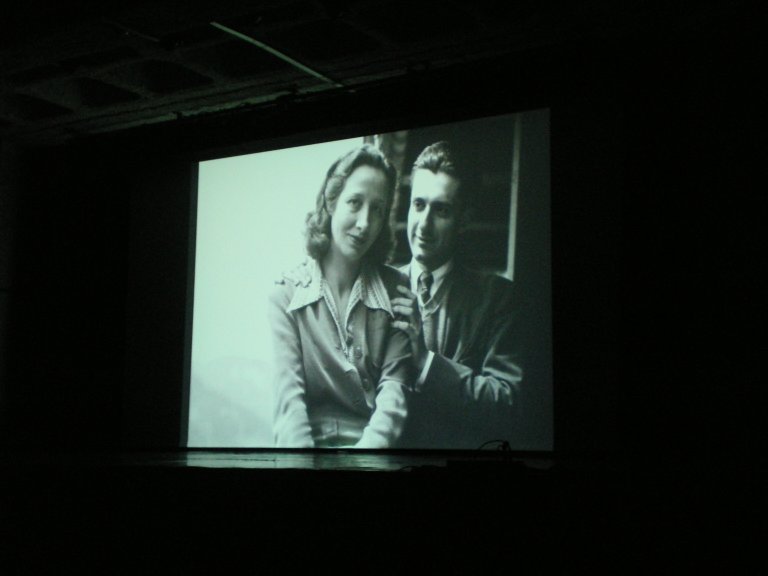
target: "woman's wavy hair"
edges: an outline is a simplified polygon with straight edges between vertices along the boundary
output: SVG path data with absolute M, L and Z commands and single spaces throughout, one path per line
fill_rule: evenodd
M 386 200 L 384 224 L 378 236 L 364 257 L 367 261 L 378 264 L 388 261 L 393 244 L 393 238 L 390 223 L 390 214 L 397 182 L 397 171 L 382 152 L 375 145 L 365 144 L 348 152 L 335 161 L 328 170 L 323 183 L 317 196 L 315 209 L 307 214 L 305 232 L 307 254 L 319 261 L 328 251 L 331 241 L 331 220 L 338 198 L 343 190 L 349 175 L 359 166 L 369 166 L 382 171 L 386 179 Z

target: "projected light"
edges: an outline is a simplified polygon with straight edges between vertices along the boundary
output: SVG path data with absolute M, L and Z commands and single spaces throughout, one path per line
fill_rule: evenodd
M 407 384 L 407 430 L 418 429 L 413 414 L 439 413 L 440 430 L 414 436 L 401 435 L 385 448 L 476 449 L 498 440 L 518 450 L 552 450 L 552 381 L 549 228 L 549 188 L 548 111 L 535 111 L 428 126 L 206 160 L 199 163 L 189 397 L 188 447 L 275 448 L 275 412 L 276 398 L 273 335 L 268 316 L 268 300 L 278 278 L 307 259 L 303 232 L 307 213 L 314 208 L 316 196 L 331 164 L 349 150 L 369 142 L 380 149 L 396 169 L 399 177 L 390 217 L 395 243 L 389 265 L 406 270 L 411 260 L 408 219 L 411 208 L 412 167 L 421 150 L 436 141 L 449 141 L 456 155 L 465 159 L 470 169 L 460 187 L 462 232 L 455 249 L 454 270 L 470 268 L 481 274 L 470 278 L 503 277 L 507 282 L 489 282 L 505 288 L 486 290 L 483 297 L 453 314 L 450 294 L 471 294 L 446 282 L 445 321 L 452 325 L 439 332 L 445 340 L 425 367 L 437 381 L 432 386 L 453 382 L 459 372 L 466 389 L 420 394 L 424 371 Z M 493 325 L 473 325 L 473 310 L 510 310 L 493 319 Z M 456 397 L 443 405 L 435 399 L 454 392 Z M 507 296 L 515 300 L 510 308 L 500 307 Z M 314 406 L 306 405 L 312 423 Z M 494 406 L 497 402 L 508 404 L 500 411 Z

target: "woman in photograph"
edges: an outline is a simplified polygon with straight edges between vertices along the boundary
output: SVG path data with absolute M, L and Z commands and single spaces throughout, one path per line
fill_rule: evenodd
M 389 219 L 397 178 L 395 170 L 383 154 L 373 145 L 363 145 L 345 154 L 331 165 L 318 194 L 315 208 L 306 218 L 306 247 L 309 257 L 306 262 L 282 277 L 271 294 L 269 306 L 275 353 L 275 401 L 274 430 L 276 446 L 296 448 L 385 448 L 393 446 L 400 435 L 406 415 L 406 388 L 414 379 L 411 351 L 407 334 L 391 325 L 394 319 L 390 298 L 397 297 L 397 285 L 407 286 L 407 280 L 400 272 L 384 264 L 392 242 Z

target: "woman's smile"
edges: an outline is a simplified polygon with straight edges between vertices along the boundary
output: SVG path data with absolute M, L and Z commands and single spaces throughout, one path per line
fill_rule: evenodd
M 350 233 L 348 235 L 354 245 L 358 247 L 365 247 L 367 243 L 367 239 L 366 235 L 357 235 Z

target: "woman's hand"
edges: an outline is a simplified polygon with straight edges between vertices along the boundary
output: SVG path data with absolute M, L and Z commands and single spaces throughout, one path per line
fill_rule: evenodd
M 391 299 L 395 320 L 391 323 L 394 327 L 404 331 L 408 335 L 411 345 L 412 353 L 416 367 L 418 372 L 421 372 L 426 361 L 428 353 L 424 339 L 418 304 L 416 297 L 409 289 L 399 284 L 397 288 L 401 296 Z

